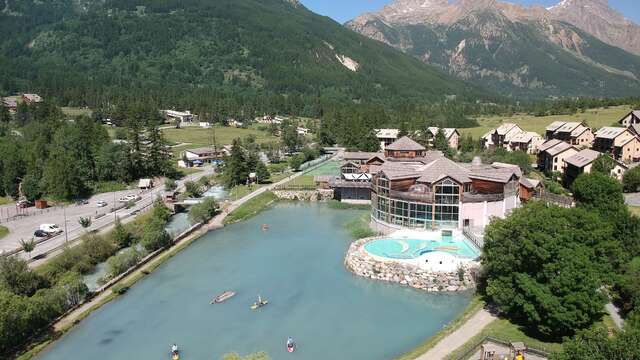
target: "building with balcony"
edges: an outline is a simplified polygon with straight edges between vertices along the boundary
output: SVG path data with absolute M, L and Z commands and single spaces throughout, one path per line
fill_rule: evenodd
M 539 151 L 537 157 L 537 163 L 538 169 L 549 175 L 555 172 L 563 174 L 566 164 L 564 160 L 574 155 L 579 151 L 575 147 L 559 139 L 553 139 L 547 141 L 539 147 Z
M 454 128 L 443 128 L 441 129 L 437 127 L 427 127 L 427 137 L 430 149 L 434 147 L 434 140 L 439 131 L 442 130 L 443 134 L 445 137 L 451 149 L 457 150 L 459 146 L 460 134 L 458 130 Z
M 545 136 L 545 140 L 559 139 L 572 145 L 584 148 L 588 148 L 592 146 L 595 136 L 593 132 L 585 122 L 570 122 L 556 121 L 547 126 Z
M 522 176 L 519 167 L 484 165 L 480 163 L 468 164 L 457 163 L 442 156 L 426 161 L 388 161 L 381 165 L 371 182 L 372 225 L 382 231 L 390 231 L 402 228 L 424 229 L 469 227 L 484 228 L 494 217 L 503 218 L 520 205 L 520 180 Z
M 380 148 L 383 152 L 387 146 L 394 142 L 398 139 L 399 131 L 399 129 L 376 129 L 375 132 L 376 132 L 376 136 L 378 139 L 380 143 Z
M 640 161 L 640 141 L 636 135 L 627 128 L 617 127 L 603 127 L 597 131 L 593 146 L 593 150 L 608 154 L 616 160 L 628 163 Z

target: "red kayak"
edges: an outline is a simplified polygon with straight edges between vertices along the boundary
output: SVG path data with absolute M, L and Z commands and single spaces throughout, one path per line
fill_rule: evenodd
M 291 343 L 293 344 L 287 345 L 287 350 L 289 353 L 293 353 L 295 350 L 295 343 Z

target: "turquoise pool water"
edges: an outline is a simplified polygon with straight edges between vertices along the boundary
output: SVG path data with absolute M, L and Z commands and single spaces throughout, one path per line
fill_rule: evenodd
M 373 240 L 365 245 L 365 250 L 374 255 L 394 259 L 414 259 L 427 252 L 436 251 L 443 251 L 457 256 L 461 258 L 476 258 L 480 255 L 478 249 L 463 238 L 455 236 L 449 239 L 444 239 L 438 234 L 434 234 L 436 238 L 428 240 L 418 239 L 385 239 Z
M 287 359 L 315 360 L 320 359 L 391 359 L 411 349 L 439 330 L 463 310 L 470 300 L 470 294 L 431 294 L 398 285 L 361 278 L 349 273 L 343 265 L 345 253 L 352 240 L 343 224 L 366 212 L 347 210 L 335 210 L 319 204 L 288 203 L 278 205 L 250 220 L 209 233 L 176 255 L 120 297 L 94 312 L 39 356 L 39 360 L 93 359 L 98 360 L 156 360 L 169 359 L 169 346 L 175 342 L 184 350 L 180 360 L 219 360 L 227 352 L 250 353 L 265 350 L 272 360 Z M 236 296 L 219 305 L 209 305 L 210 299 L 226 290 L 236 290 Z M 269 300 L 269 304 L 256 312 L 248 309 L 258 294 Z M 293 355 L 285 352 L 286 336 L 293 336 L 299 348 Z M 261 224 L 270 224 L 270 229 L 263 233 Z

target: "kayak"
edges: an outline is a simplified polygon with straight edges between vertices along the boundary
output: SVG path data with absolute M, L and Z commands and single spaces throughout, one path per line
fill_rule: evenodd
M 234 296 L 235 296 L 236 293 L 232 291 L 225 291 L 225 292 L 217 296 L 213 299 L 211 303 L 214 304 L 222 303 L 223 302 Z
M 292 345 L 287 345 L 287 350 L 289 353 L 293 353 L 295 350 L 295 343 L 290 344 Z
M 172 360 L 179 360 L 180 358 L 179 354 L 177 353 L 173 354 L 172 355 Z
M 266 300 L 264 300 L 260 303 L 255 302 L 251 307 L 252 310 L 255 310 L 268 304 L 268 301 Z

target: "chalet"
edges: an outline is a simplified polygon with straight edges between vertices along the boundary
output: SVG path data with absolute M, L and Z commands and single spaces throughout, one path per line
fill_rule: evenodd
M 183 123 L 191 123 L 195 121 L 196 116 L 189 111 L 162 110 L 161 112 L 167 122 L 172 120 L 178 122 L 178 124 Z
M 547 140 L 558 139 L 566 142 L 572 145 L 582 147 L 591 147 L 595 137 L 592 131 L 585 122 L 571 122 L 555 121 L 546 127 L 545 138 Z
M 398 129 L 375 129 L 376 135 L 380 144 L 380 148 L 383 152 L 387 146 L 394 142 L 398 139 L 399 131 Z
M 492 149 L 499 148 L 508 148 L 509 141 L 516 135 L 525 132 L 516 124 L 510 123 L 506 123 L 493 130 L 483 136 L 484 143 L 486 148 Z
M 599 152 L 608 154 L 616 160 L 628 163 L 640 161 L 640 140 L 629 129 L 620 127 L 603 127 L 596 132 L 593 149 Z
M 618 123 L 619 124 L 624 127 L 628 127 L 631 125 L 636 124 L 640 124 L 640 110 L 634 110 L 629 113 L 619 120 Z
M 342 157 L 345 162 L 350 162 L 359 165 L 364 164 L 368 161 L 373 158 L 378 158 L 382 160 L 384 159 L 384 154 L 375 152 L 344 152 Z
M 17 102 L 14 98 L 10 98 L 8 97 L 6 98 L 2 98 L 2 106 L 6 108 L 7 108 L 10 113 L 15 113 L 17 110 Z
M 412 158 L 421 157 L 425 155 L 426 151 L 425 147 L 406 136 L 405 136 L 390 144 L 385 147 L 385 157 L 390 158 Z
M 533 199 L 537 196 L 541 195 L 544 191 L 544 185 L 542 181 L 535 179 L 527 178 L 522 176 L 519 181 L 519 193 L 521 201 L 528 201 Z
M 227 122 L 228 126 L 238 128 L 242 128 L 244 125 L 244 123 L 240 121 L 233 119 L 229 119 Z
M 540 144 L 538 155 L 538 169 L 543 171 L 548 174 L 555 172 L 564 173 L 565 164 L 564 160 L 569 157 L 577 153 L 578 151 L 575 147 L 567 143 L 557 139 L 553 139 L 547 141 L 541 145 Z
M 590 173 L 595 160 L 603 154 L 590 149 L 583 149 L 572 156 L 565 159 L 565 172 L 563 178 L 564 187 L 570 187 L 578 176 L 583 173 Z M 613 160 L 616 164 L 609 175 L 621 181 L 623 175 L 626 170 L 627 166 L 619 161 Z M 603 156 L 609 156 L 608 154 Z
M 542 138 L 538 133 L 534 132 L 522 132 L 510 137 L 509 142 L 507 146 L 507 151 L 523 151 L 529 154 L 536 154 L 538 151 L 538 147 L 544 142 Z
M 27 104 L 29 105 L 42 102 L 44 100 L 37 94 L 23 94 L 22 97 L 23 101 Z
M 224 157 L 224 152 L 216 149 L 212 147 L 203 147 L 205 148 L 200 148 L 185 150 L 183 154 L 183 159 L 187 166 L 200 165 L 207 163 L 212 163 L 221 159 Z
M 632 124 L 628 126 L 628 130 L 633 134 L 638 137 L 640 137 L 640 123 L 635 123 L 637 124 Z
M 446 139 L 447 139 L 450 148 L 458 150 L 459 144 L 460 134 L 457 129 L 453 128 L 443 128 L 442 130 Z M 441 130 L 437 127 L 428 127 L 427 130 L 427 137 L 430 147 L 433 147 L 433 142 L 437 134 Z

